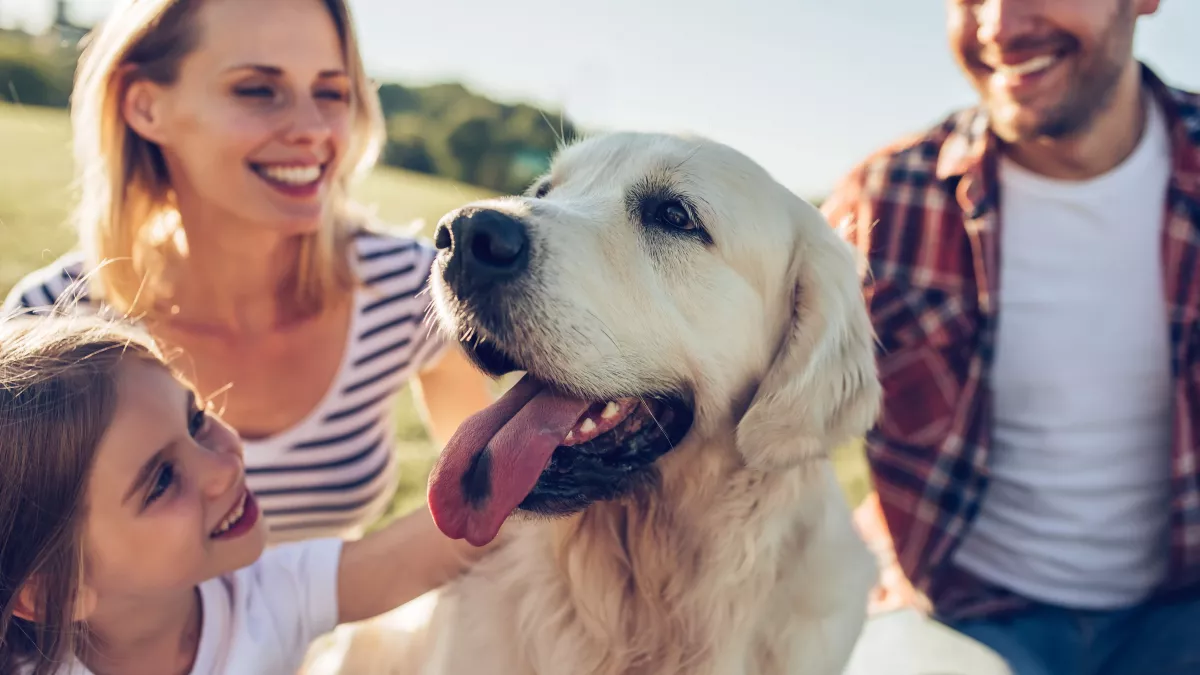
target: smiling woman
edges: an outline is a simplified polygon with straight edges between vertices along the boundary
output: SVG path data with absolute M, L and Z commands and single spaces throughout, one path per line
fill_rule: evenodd
M 73 311 L 100 311 L 136 319 L 174 357 L 178 366 L 245 439 L 248 478 L 275 541 L 334 535 L 353 536 L 385 511 L 397 483 L 392 426 L 393 394 L 413 380 L 434 438 L 443 442 L 465 417 L 492 401 L 488 380 L 424 321 L 430 300 L 424 291 L 435 249 L 423 241 L 388 233 L 372 223 L 347 197 L 353 180 L 372 166 L 381 143 L 383 125 L 376 95 L 363 70 L 349 9 L 343 0 L 122 0 L 88 42 L 74 92 L 72 118 L 80 199 L 75 215 L 81 241 L 78 249 L 20 281 L 9 296 L 7 309 L 41 312 L 52 306 Z

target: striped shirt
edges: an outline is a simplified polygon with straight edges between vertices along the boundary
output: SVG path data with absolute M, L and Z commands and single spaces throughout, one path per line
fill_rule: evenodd
M 244 441 L 248 487 L 255 492 L 275 542 L 330 536 L 352 536 L 381 516 L 390 501 L 398 479 L 394 439 L 394 396 L 411 376 L 438 357 L 446 344 L 425 320 L 431 298 L 425 290 L 435 250 L 416 239 L 365 231 L 354 238 L 353 269 L 360 283 L 355 291 L 351 328 L 341 364 L 325 396 L 300 422 L 269 438 Z M 73 252 L 21 279 L 10 293 L 4 309 L 39 312 L 54 304 L 83 272 L 82 254 Z M 97 310 L 83 283 L 70 288 L 77 294 L 79 311 Z
M 892 553 L 880 542 L 871 542 L 887 563 L 892 556 L 908 580 L 940 616 L 954 620 L 1015 610 L 1028 605 L 1027 599 L 975 577 L 953 563 L 955 553 L 978 514 L 988 484 L 992 428 L 991 381 L 997 335 L 1001 214 L 997 176 L 999 149 L 982 108 L 956 112 L 930 131 L 878 152 L 855 168 L 821 207 L 831 224 L 842 229 L 870 263 L 864 291 L 879 339 L 877 355 L 885 400 L 880 418 L 865 440 L 875 492 L 858 516 L 863 532 L 889 536 Z M 1166 113 L 1171 141 L 1171 176 L 1160 230 L 1166 327 L 1170 340 L 1172 423 L 1169 449 L 1171 466 L 1168 571 L 1159 591 L 1200 587 L 1200 273 L 1200 115 L 1200 96 L 1169 87 L 1143 65 L 1143 81 Z M 883 593 L 910 596 L 902 586 Z M 886 574 L 880 583 L 898 581 L 895 574 Z

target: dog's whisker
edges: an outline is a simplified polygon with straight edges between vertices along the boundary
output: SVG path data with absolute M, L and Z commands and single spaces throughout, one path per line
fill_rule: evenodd
M 544 111 L 539 109 L 539 113 L 550 129 L 555 135 L 557 144 L 561 149 L 565 144 L 564 135 L 561 129 L 556 129 L 552 122 L 549 119 Z M 562 122 L 562 117 L 560 113 L 560 127 Z
M 587 310 L 588 314 L 595 320 L 603 335 L 612 343 L 618 354 L 622 353 L 621 347 L 606 324 L 595 313 L 590 310 Z
M 684 157 L 673 167 L 672 172 L 677 172 L 681 170 L 683 166 L 696 156 L 696 155 L 701 149 L 701 145 L 695 145 L 688 154 Z
M 423 312 L 423 317 L 420 323 L 424 326 L 425 332 L 424 337 L 426 341 L 438 330 L 437 310 L 434 304 L 430 303 Z
M 670 439 L 670 435 L 654 414 L 652 409 L 646 401 L 644 397 L 638 396 L 639 400 L 647 413 L 663 435 L 671 449 L 674 450 L 675 446 Z
M 598 357 L 603 358 L 603 353 L 599 346 L 592 341 L 590 341 L 580 326 L 575 325 L 571 327 L 571 331 L 580 338 L 582 344 L 587 344 L 595 351 Z

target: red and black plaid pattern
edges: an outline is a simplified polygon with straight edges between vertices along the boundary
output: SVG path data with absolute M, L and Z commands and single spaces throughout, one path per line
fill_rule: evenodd
M 975 517 L 987 485 L 991 419 L 989 378 L 995 344 L 1000 226 L 997 172 L 998 147 L 981 109 L 967 109 L 950 116 L 932 130 L 879 151 L 855 167 L 821 208 L 870 261 L 864 291 L 879 338 L 877 354 L 885 399 L 883 414 L 865 441 L 879 507 L 901 568 L 916 589 L 928 597 L 937 615 L 954 620 L 1020 608 L 1027 601 L 973 578 L 951 564 L 952 554 Z M 1165 301 L 1169 311 L 1174 404 L 1170 556 L 1169 579 L 1162 592 L 1200 585 L 1200 210 L 1200 95 L 1169 87 L 1143 65 L 1143 78 L 1169 118 L 1173 168 L 1162 232 Z

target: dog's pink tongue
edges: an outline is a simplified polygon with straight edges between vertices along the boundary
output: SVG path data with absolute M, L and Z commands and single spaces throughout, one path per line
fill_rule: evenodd
M 442 532 L 453 539 L 464 538 L 475 547 L 485 545 L 495 537 L 504 521 L 532 490 L 554 451 L 589 407 L 590 402 L 560 395 L 527 374 L 495 403 L 463 422 L 447 444 L 429 477 L 428 503 L 435 522 Z

